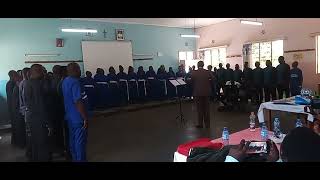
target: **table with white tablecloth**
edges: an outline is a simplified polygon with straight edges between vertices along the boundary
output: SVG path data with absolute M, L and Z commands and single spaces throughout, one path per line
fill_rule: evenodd
M 280 104 L 272 102 L 264 102 L 266 103 L 261 103 L 257 114 L 258 116 L 259 123 L 261 123 L 265 122 L 264 114 L 264 110 L 269 110 L 269 118 L 267 121 L 267 125 L 270 130 L 271 128 L 271 111 L 280 111 L 293 113 L 304 114 L 306 115 L 306 123 L 309 127 L 312 124 L 314 119 L 312 114 L 305 112 L 305 108 L 307 108 L 309 107 L 305 105 L 289 104 Z M 310 112 L 310 110 L 307 111 Z

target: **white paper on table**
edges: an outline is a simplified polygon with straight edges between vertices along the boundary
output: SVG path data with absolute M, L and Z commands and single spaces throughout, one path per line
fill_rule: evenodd
M 181 85 L 176 81 L 178 80 L 169 80 L 171 84 L 173 84 L 175 87 Z
M 177 79 L 178 83 L 181 85 L 185 85 L 186 83 L 181 79 Z

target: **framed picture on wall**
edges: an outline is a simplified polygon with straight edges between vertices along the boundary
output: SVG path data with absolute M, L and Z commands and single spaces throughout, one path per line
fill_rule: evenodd
M 116 29 L 116 40 L 120 40 L 119 41 L 126 39 L 124 37 L 124 30 L 122 29 Z

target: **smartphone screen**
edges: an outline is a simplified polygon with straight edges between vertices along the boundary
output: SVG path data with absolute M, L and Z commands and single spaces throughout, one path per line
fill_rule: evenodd
M 249 145 L 249 147 L 247 151 L 248 154 L 254 154 L 263 153 L 267 153 L 267 143 L 265 142 L 251 142 Z

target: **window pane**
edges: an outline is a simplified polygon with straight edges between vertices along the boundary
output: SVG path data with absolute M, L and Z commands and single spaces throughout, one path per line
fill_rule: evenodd
M 218 68 L 219 60 L 219 53 L 218 49 L 212 49 L 211 51 L 212 59 L 212 63 L 213 69 L 214 67 Z
M 193 60 L 193 51 L 187 51 L 187 60 Z
M 219 62 L 223 64 L 224 67 L 226 64 L 226 48 L 219 48 Z
M 186 60 L 186 52 L 182 51 L 180 51 L 179 54 L 179 60 Z
M 210 65 L 211 65 L 211 51 L 210 50 L 206 50 L 204 53 L 204 68 L 207 69 L 207 66 Z
M 251 67 L 253 68 L 255 67 L 255 63 L 256 61 L 260 61 L 259 54 L 259 48 L 260 50 L 259 45 L 259 43 L 253 43 L 252 46 L 252 54 L 251 63 Z
M 186 54 L 186 61 L 185 65 L 186 64 L 185 66 L 186 72 L 189 72 L 189 67 L 192 67 L 194 64 L 196 68 L 197 66 L 197 62 L 199 61 L 195 60 L 194 59 L 193 55 L 194 57 L 193 51 L 187 51 Z
M 283 56 L 283 40 L 276 40 L 278 41 L 273 41 L 272 44 L 272 65 L 275 67 L 279 64 L 278 59 L 279 56 Z
M 265 68 L 266 66 L 266 62 L 267 60 L 271 60 L 271 42 L 264 42 L 260 43 L 260 66 L 261 68 Z

